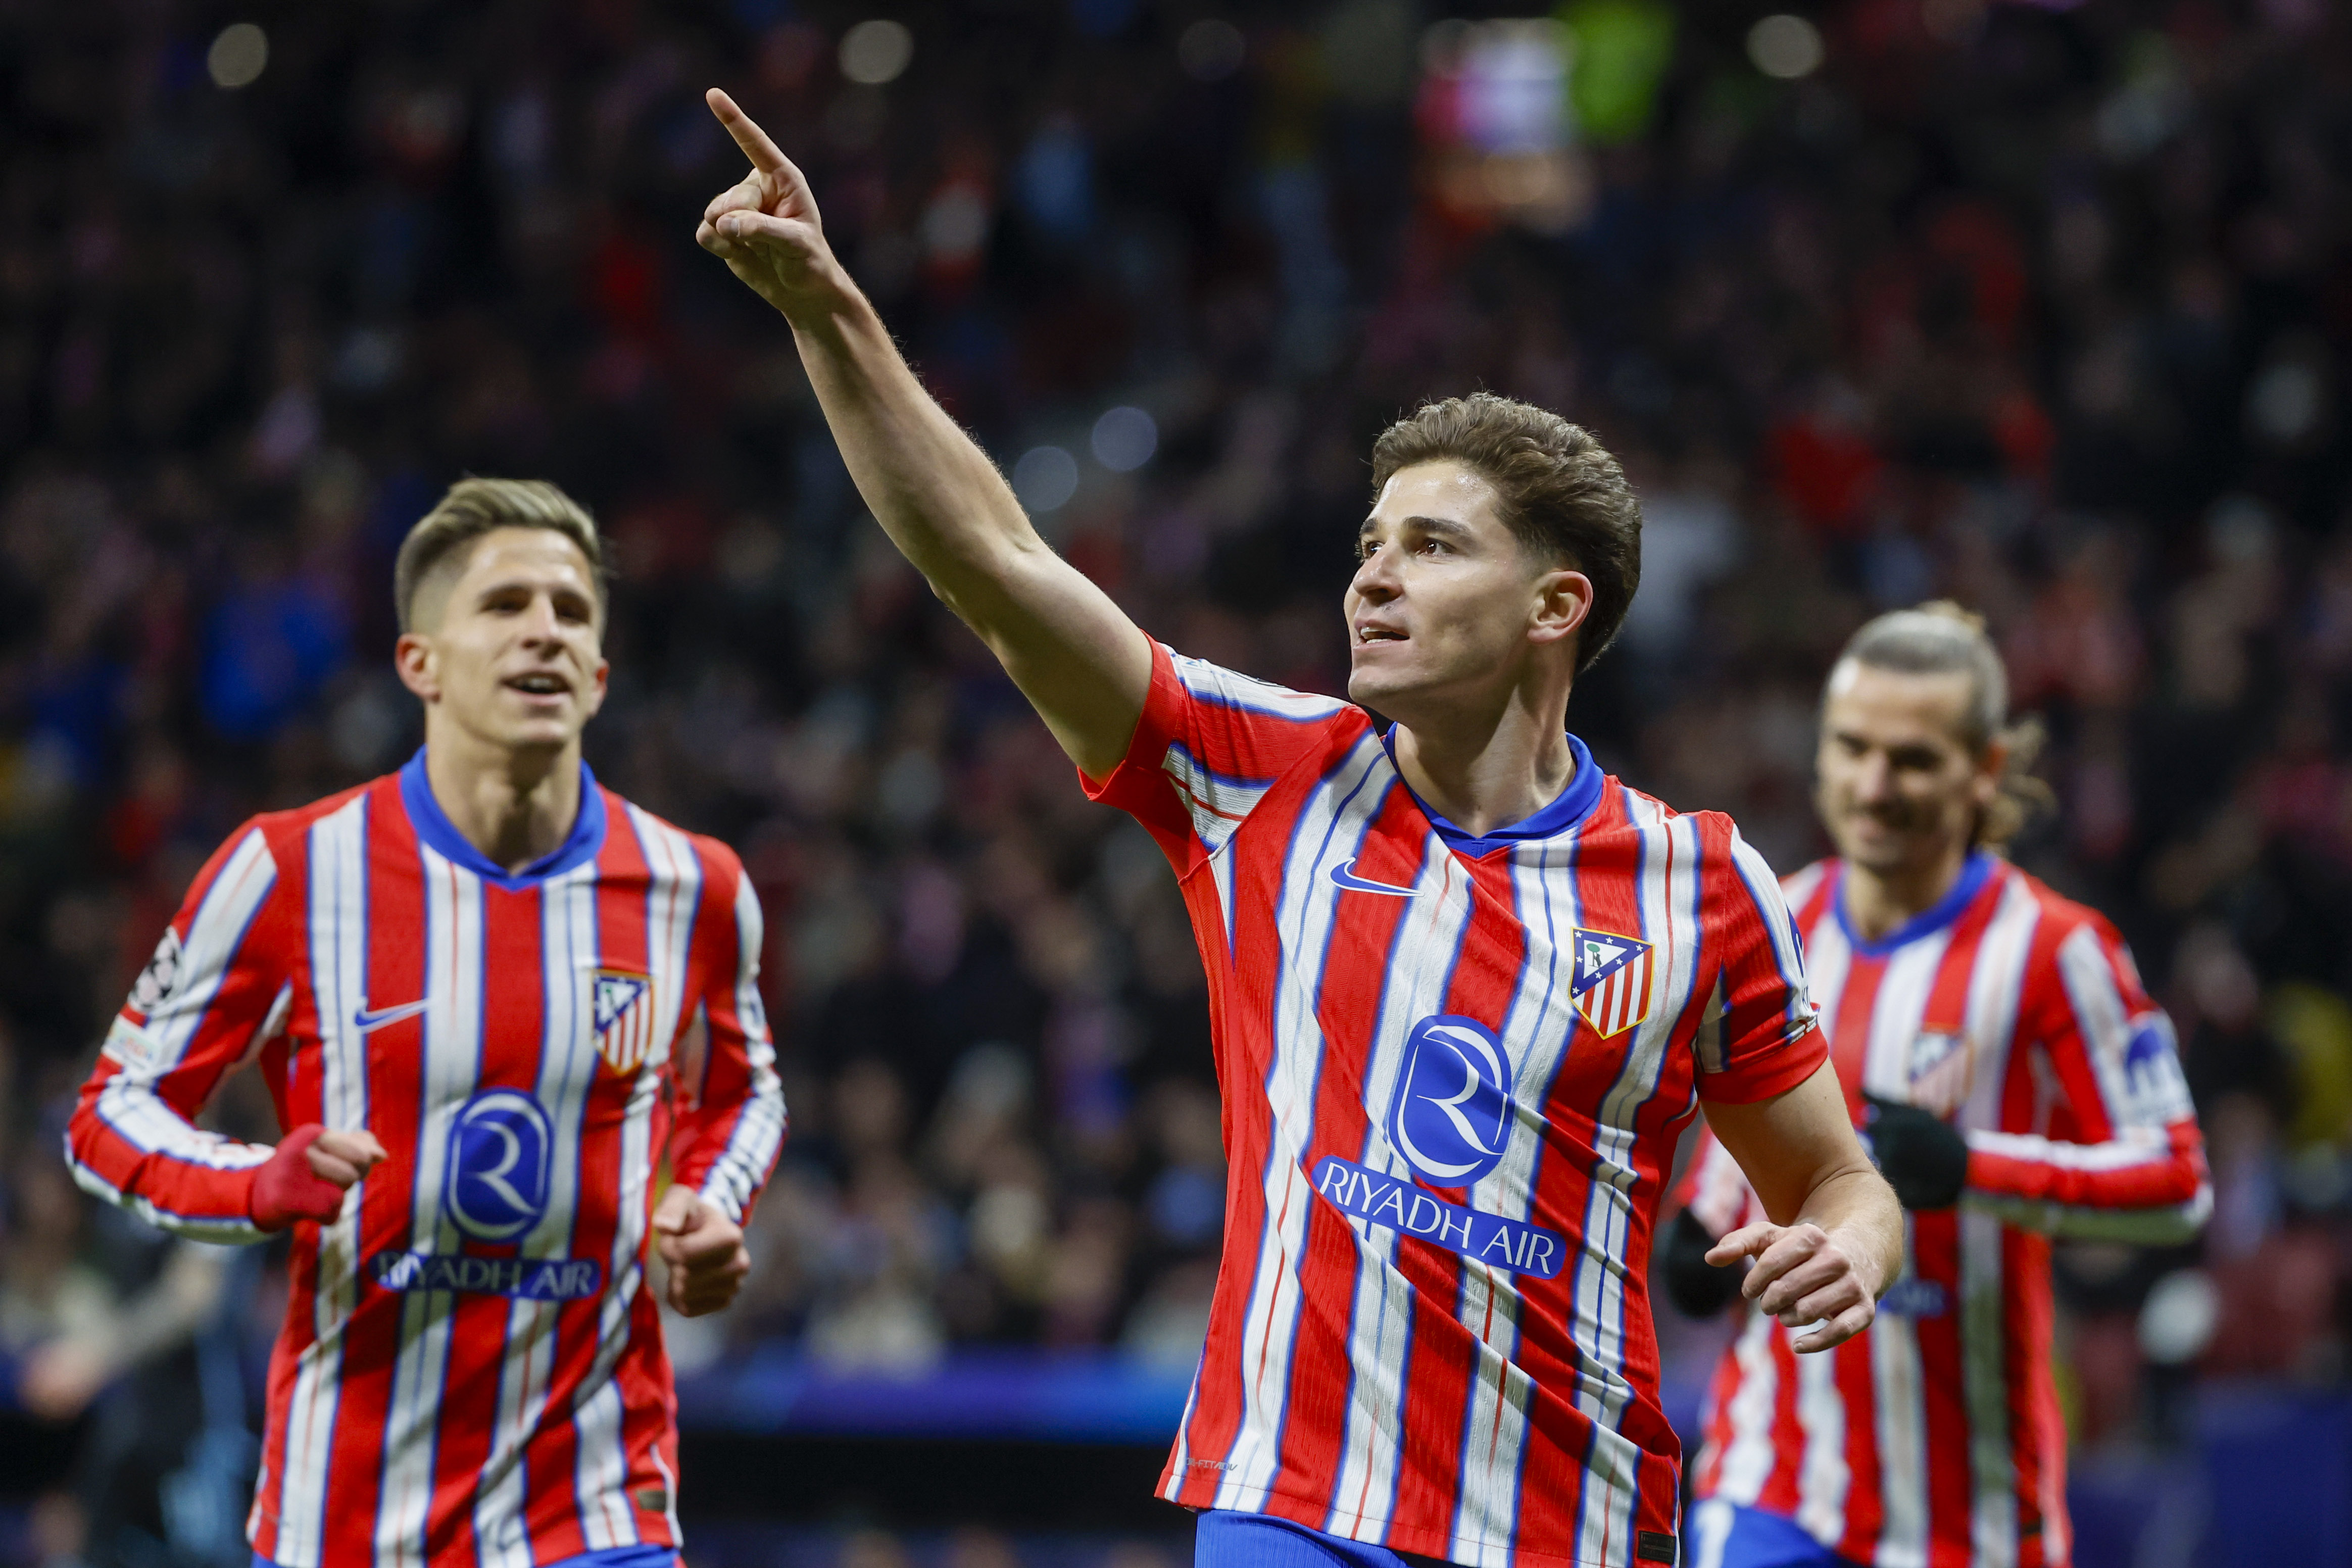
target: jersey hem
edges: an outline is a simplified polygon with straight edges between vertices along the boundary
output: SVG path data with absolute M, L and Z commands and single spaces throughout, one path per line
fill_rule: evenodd
M 1749 1104 L 1778 1097 L 1808 1080 L 1830 1057 L 1826 1041 L 1818 1026 L 1813 1026 L 1803 1036 L 1773 1054 L 1769 1063 L 1748 1070 L 1735 1068 L 1719 1073 L 1702 1072 L 1696 1075 L 1696 1092 L 1702 1103 Z
M 1219 1501 L 1202 1505 L 1183 1504 L 1171 1493 L 1176 1489 L 1165 1480 L 1154 1495 L 1196 1512 L 1220 1510 L 1283 1518 L 1294 1523 L 1307 1523 L 1263 1505 L 1277 1499 L 1320 1516 L 1328 1514 L 1330 1503 L 1269 1488 L 1242 1487 L 1252 1500 Z M 1541 1568 L 1628 1568 L 1628 1563 L 1551 1553 L 1525 1544 L 1475 1539 L 1464 1550 L 1482 1560 L 1491 1560 L 1496 1553 L 1516 1565 L 1538 1565 Z M 1308 1523 L 1307 1527 L 1364 1544 L 1459 1564 L 1463 1560 L 1454 1556 L 1454 1537 L 1444 1532 L 1408 1527 L 1391 1527 L 1383 1540 L 1365 1541 Z

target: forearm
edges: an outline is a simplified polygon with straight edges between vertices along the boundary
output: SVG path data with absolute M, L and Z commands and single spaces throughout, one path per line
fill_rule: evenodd
M 66 1142 L 69 1171 L 81 1188 L 130 1211 L 157 1227 L 196 1240 L 232 1243 L 257 1242 L 265 1235 L 249 1217 L 255 1171 L 270 1158 L 270 1148 L 240 1143 L 194 1127 L 175 1106 L 145 1084 L 102 1070 L 85 1091 L 68 1126 Z
M 893 542 L 953 609 L 977 627 L 997 618 L 1006 607 L 1003 582 L 1027 557 L 1051 554 L 995 466 L 921 384 L 895 345 L 877 314 L 852 280 L 835 268 L 835 286 L 787 312 L 802 362 L 859 493 Z
M 1968 1177 L 1962 1205 L 2041 1234 L 2075 1238 L 2126 1241 L 2145 1245 L 2174 1245 L 2193 1237 L 2210 1213 L 2212 1194 L 2196 1123 L 2184 1119 L 2164 1130 L 2135 1129 L 2102 1143 L 2081 1144 L 2031 1135 L 1978 1131 L 1969 1134 Z
M 1901 1208 L 1890 1186 L 1874 1171 L 1865 1166 L 1843 1168 L 1824 1177 L 1808 1192 L 1791 1223 L 1816 1225 L 1838 1241 L 1867 1276 L 1874 1297 L 1882 1295 L 1902 1272 L 1905 1230 Z

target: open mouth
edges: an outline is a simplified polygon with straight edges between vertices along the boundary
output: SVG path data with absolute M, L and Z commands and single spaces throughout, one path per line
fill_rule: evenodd
M 1396 630 L 1363 625 L 1357 629 L 1358 644 L 1369 644 L 1408 640 L 1406 634 Z
M 570 684 L 560 677 L 550 673 L 533 673 L 507 679 L 503 685 L 529 695 L 544 697 L 567 695 L 570 691 Z

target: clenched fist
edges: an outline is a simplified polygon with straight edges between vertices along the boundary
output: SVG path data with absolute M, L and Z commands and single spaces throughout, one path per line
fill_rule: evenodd
M 667 1268 L 667 1303 L 682 1316 L 694 1317 L 719 1310 L 731 1302 L 750 1268 L 740 1227 L 716 1205 L 687 1187 L 673 1185 L 664 1195 L 652 1219 L 657 1249 Z

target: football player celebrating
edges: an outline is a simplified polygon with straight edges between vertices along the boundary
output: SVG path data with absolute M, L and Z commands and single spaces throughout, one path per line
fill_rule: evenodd
M 667 825 L 599 786 L 581 759 L 581 733 L 604 695 L 603 546 L 589 514 L 548 483 L 467 479 L 413 528 L 396 560 L 397 670 L 425 706 L 425 746 L 397 773 L 305 807 L 253 818 L 211 858 L 112 1029 L 70 1124 L 68 1153 L 80 1184 L 174 1232 L 212 1242 L 253 1241 L 291 1227 L 290 1296 L 269 1372 L 267 1435 L 248 1535 L 263 1568 L 433 1564 L 667 1568 L 678 1545 L 673 1392 L 646 1264 L 649 1233 L 658 1238 L 671 1308 L 693 1315 L 725 1306 L 747 1268 L 740 1227 L 780 1148 L 785 1116 L 755 979 L 762 924 L 754 893 L 730 851 Z M 287 1133 L 273 1150 L 198 1131 L 193 1121 L 226 1071 L 255 1051 Z M 656 1206 L 653 1182 L 666 1153 L 673 1182 Z
M 1998 857 L 2025 816 L 2031 729 L 2010 726 L 2002 663 L 1976 618 L 1941 603 L 1879 616 L 1856 633 L 1832 670 L 1822 702 L 1817 766 L 1819 809 L 1840 853 L 1787 880 L 1843 1092 L 1910 1216 L 1910 1268 L 1885 1299 L 1874 1328 L 1825 1357 L 1800 1357 L 1781 1324 L 1753 1316 L 1719 1367 L 1710 1396 L 1690 1532 L 1696 1568 L 1790 1568 L 1843 1563 L 2041 1568 L 2068 1561 L 2063 1431 L 2052 1375 L 2050 1237 L 2172 1243 L 2192 1237 L 2210 1206 L 2202 1150 L 2166 1017 L 2148 998 L 2114 928 Z M 1697 1158 L 1667 1248 L 1667 1281 L 1679 1305 L 1704 1314 L 1727 1302 L 1738 1280 L 1703 1259 L 1716 1236 L 1750 1223 L 1759 1200 L 1731 1153 L 1712 1146 Z
M 1644 1268 L 1663 1183 L 1697 1100 L 1764 1196 L 1765 1218 L 1724 1240 L 1723 1255 L 1754 1258 L 1745 1288 L 1812 1351 L 1860 1332 L 1899 1264 L 1899 1209 L 1859 1148 L 1826 1060 L 1776 880 L 1723 816 L 1678 815 L 1605 777 L 1564 725 L 1570 688 L 1616 632 L 1638 578 L 1639 509 L 1617 465 L 1586 432 L 1537 408 L 1485 396 L 1430 405 L 1382 436 L 1346 610 L 1353 697 L 1398 721 L 1381 731 L 1360 706 L 1267 686 L 1163 648 L 1040 539 L 994 467 L 920 387 L 829 247 L 801 174 L 723 93 L 709 101 L 751 162 L 751 174 L 710 204 L 697 237 L 784 316 L 853 478 L 888 535 L 1002 661 L 1098 797 L 1134 814 L 1174 864 L 1210 977 L 1230 1173 L 1224 1248 L 1205 1351 L 1160 1495 L 1202 1511 L 1196 1552 L 1209 1564 L 1346 1562 L 1395 1568 L 1402 1552 L 1475 1564 L 1671 1564 L 1676 1550 L 1680 1451 L 1660 1408 Z

